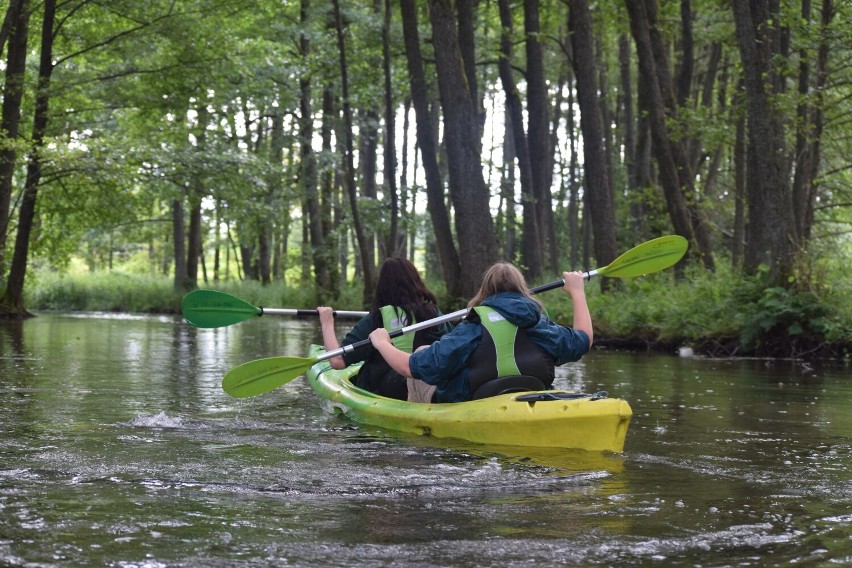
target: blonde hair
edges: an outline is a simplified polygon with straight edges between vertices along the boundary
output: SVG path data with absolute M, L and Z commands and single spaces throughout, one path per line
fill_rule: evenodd
M 485 273 L 479 290 L 476 294 L 468 303 L 467 307 L 470 308 L 480 305 L 486 297 L 502 292 L 517 292 L 535 302 L 544 310 L 544 305 L 537 299 L 532 296 L 529 291 L 522 273 L 513 264 L 502 262 L 492 265 Z

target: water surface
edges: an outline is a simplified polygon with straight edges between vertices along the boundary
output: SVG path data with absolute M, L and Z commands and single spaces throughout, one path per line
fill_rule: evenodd
M 852 375 L 847 363 L 804 364 L 792 361 L 686 359 L 668 355 L 598 351 L 560 369 L 557 387 L 588 392 L 603 390 L 629 401 L 634 411 L 623 455 L 492 447 L 403 435 L 353 424 L 325 412 L 302 378 L 259 398 L 235 400 L 220 391 L 221 376 L 238 363 L 274 355 L 306 356 L 308 344 L 318 339 L 316 322 L 265 318 L 218 330 L 197 330 L 178 318 L 97 314 L 43 314 L 29 321 L 0 324 L 0 566 L 368 566 L 689 565 L 693 566 L 848 565 L 852 562 Z

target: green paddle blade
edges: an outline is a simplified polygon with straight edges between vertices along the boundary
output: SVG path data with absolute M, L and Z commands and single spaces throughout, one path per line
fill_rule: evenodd
M 245 321 L 261 314 L 261 309 L 227 293 L 211 290 L 200 289 L 190 292 L 182 298 L 181 308 L 182 314 L 189 323 L 201 328 L 211 328 L 224 327 Z
M 224 377 L 222 381 L 222 388 L 229 395 L 236 398 L 244 398 L 256 396 L 268 392 L 285 384 L 302 375 L 318 360 L 316 356 L 304 358 L 279 356 L 250 361 L 237 366 L 230 370 Z
M 635 277 L 663 270 L 677 263 L 684 255 L 688 247 L 688 240 L 678 235 L 670 235 L 651 240 L 637 246 L 623 254 L 607 266 L 597 271 L 598 275 L 610 277 Z

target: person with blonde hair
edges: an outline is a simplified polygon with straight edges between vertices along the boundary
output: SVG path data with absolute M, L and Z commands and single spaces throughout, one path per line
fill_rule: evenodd
M 555 323 L 546 316 L 542 303 L 531 295 L 521 272 L 510 263 L 498 263 L 486 270 L 479 290 L 467 305 L 471 309 L 466 319 L 452 331 L 427 347 L 408 353 L 395 348 L 386 330 L 377 328 L 369 335 L 373 346 L 394 370 L 409 378 L 409 399 L 418 402 L 457 402 L 523 390 L 544 390 L 552 387 L 556 365 L 578 360 L 590 349 L 593 339 L 593 326 L 585 295 L 583 272 L 563 272 L 563 290 L 572 297 L 573 309 L 573 328 Z

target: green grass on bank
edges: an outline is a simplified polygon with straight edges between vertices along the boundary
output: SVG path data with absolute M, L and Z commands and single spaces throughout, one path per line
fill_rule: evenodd
M 791 289 L 765 286 L 759 277 L 749 278 L 733 274 L 729 268 L 722 267 L 715 273 L 690 269 L 677 281 L 670 272 L 621 281 L 612 291 L 605 294 L 594 292 L 587 294 L 597 333 L 604 337 L 632 339 L 649 344 L 692 345 L 702 352 L 716 355 L 803 356 L 813 355 L 849 357 L 852 352 L 852 305 L 847 299 L 852 296 L 852 286 L 847 278 L 825 279 L 831 284 L 820 286 L 800 286 Z
M 174 290 L 172 280 L 164 277 L 148 276 L 118 272 L 98 272 L 69 275 L 51 271 L 37 271 L 28 278 L 25 290 L 25 305 L 29 310 L 68 311 L 102 311 L 148 313 L 177 313 L 179 309 L 180 295 Z
M 38 311 L 101 311 L 147 313 L 179 313 L 182 293 L 175 291 L 172 277 L 132 274 L 119 271 L 64 274 L 52 271 L 37 271 L 28 279 L 25 294 L 25 302 L 28 309 Z M 230 281 L 218 283 L 199 284 L 201 288 L 208 288 L 230 293 L 254 305 L 275 308 L 295 308 L 310 309 L 315 307 L 315 295 L 311 286 L 273 284 L 265 286 L 255 281 Z M 360 309 L 361 287 L 350 287 L 343 291 L 335 307 L 342 309 Z
M 597 336 L 600 340 L 652 347 L 689 345 L 701 352 L 718 355 L 807 356 L 849 357 L 852 352 L 852 285 L 847 278 L 823 279 L 833 284 L 816 289 L 801 287 L 797 290 L 763 287 L 758 280 L 740 277 L 723 268 L 714 273 L 691 270 L 678 280 L 671 271 L 633 279 L 607 279 L 612 288 L 605 293 L 600 290 L 603 278 L 588 283 L 587 294 Z M 35 273 L 27 285 L 26 304 L 29 310 L 84 311 L 116 311 L 146 313 L 178 313 L 182 294 L 175 292 L 170 278 L 127 274 L 119 272 L 64 275 L 45 271 Z M 202 286 L 230 293 L 257 306 L 308 309 L 315 307 L 314 292 L 310 286 L 276 284 L 263 286 L 256 282 L 231 282 Z M 572 317 L 570 299 L 558 289 L 540 295 L 554 320 L 570 324 Z M 338 309 L 362 310 L 360 285 L 346 288 L 333 306 Z

